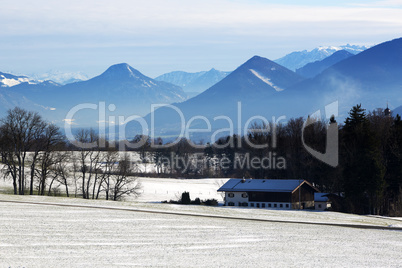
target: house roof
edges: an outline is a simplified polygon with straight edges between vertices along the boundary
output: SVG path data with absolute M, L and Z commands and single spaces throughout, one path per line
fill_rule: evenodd
M 319 202 L 327 202 L 329 200 L 327 195 L 329 194 L 327 193 L 314 193 L 314 201 Z
M 319 191 L 308 182 L 304 180 L 288 180 L 254 179 L 230 179 L 221 187 L 217 190 L 220 191 L 242 192 L 246 191 L 251 192 L 292 192 L 298 189 L 302 184 L 306 184 L 313 188 L 314 190 Z

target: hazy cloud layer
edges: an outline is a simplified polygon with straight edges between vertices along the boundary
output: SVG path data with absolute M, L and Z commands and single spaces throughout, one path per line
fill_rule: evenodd
M 0 42 L 0 71 L 13 70 L 26 73 L 48 70 L 52 68 L 86 72 L 92 75 L 104 70 L 108 65 L 119 62 L 128 62 L 148 75 L 153 76 L 172 70 L 181 69 L 192 71 L 209 69 L 213 67 L 224 70 L 233 70 L 244 61 L 255 54 L 275 59 L 294 50 L 310 49 L 319 45 L 339 45 L 347 42 L 372 45 L 383 41 L 401 36 L 402 22 L 401 12 L 402 1 L 391 0 L 387 1 L 324 1 L 309 1 L 304 4 L 294 1 L 271 1 L 271 5 L 263 1 L 230 0 L 215 1 L 209 0 L 199 1 L 171 0 L 130 1 L 126 0 L 106 1 L 85 1 L 81 0 L 59 1 L 7 1 L 2 1 L 0 12 L 1 37 Z

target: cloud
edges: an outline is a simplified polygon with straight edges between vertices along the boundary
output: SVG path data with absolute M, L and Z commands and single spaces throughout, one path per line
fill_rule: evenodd
M 77 123 L 73 122 L 76 120 L 74 119 L 63 119 L 64 122 L 69 125 L 77 125 Z
M 327 6 L 319 5 L 315 6 L 268 4 L 262 2 L 236 1 L 221 1 L 203 0 L 188 1 L 178 0 L 167 1 L 161 0 L 139 1 L 117 0 L 112 2 L 108 1 L 52 1 L 38 0 L 33 4 L 27 0 L 13 1 L 5 0 L 0 11 L 0 19 L 3 34 L 15 35 L 26 34 L 38 34 L 42 35 L 53 34 L 141 34 L 145 35 L 164 34 L 168 29 L 170 35 L 181 31 L 201 29 L 214 32 L 221 32 L 241 34 L 267 34 L 260 30 L 273 29 L 278 26 L 301 23 L 311 26 L 311 24 L 318 23 L 323 27 L 327 24 L 357 22 L 371 22 L 402 25 L 400 10 L 394 8 L 395 4 L 402 2 L 394 0 L 377 2 L 382 4 L 370 3 L 365 6 Z
M 397 8 L 402 8 L 402 0 L 384 0 L 382 1 L 377 1 L 367 2 L 360 4 L 354 4 L 357 6 L 376 7 L 380 7 Z
M 106 123 L 110 125 L 114 125 L 117 124 L 113 121 L 102 120 L 98 121 L 97 122 L 96 120 L 97 124 L 100 124 L 103 123 L 101 124 L 105 123 L 106 125 Z
M 384 41 L 402 36 L 402 22 L 401 11 L 396 0 L 382 1 L 320 1 L 316 0 L 306 1 L 287 0 L 283 1 L 247 0 L 186 0 L 150 0 L 146 1 L 132 0 L 69 0 L 38 0 L 34 2 L 27 0 L 1 0 L 0 21 L 1 28 L 0 49 L 3 53 L 1 57 L 0 68 L 23 73 L 47 72 L 51 68 L 57 68 L 63 71 L 82 71 L 92 75 L 98 74 L 110 65 L 119 62 L 127 62 L 147 75 L 154 76 L 173 70 L 200 71 L 214 67 L 223 70 L 232 70 L 253 55 L 259 55 L 272 59 L 276 59 L 295 50 L 311 49 L 320 45 L 341 45 L 348 43 L 363 45 L 374 45 Z

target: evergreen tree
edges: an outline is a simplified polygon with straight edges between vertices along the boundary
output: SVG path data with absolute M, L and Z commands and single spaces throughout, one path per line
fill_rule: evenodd
M 367 117 L 364 109 L 360 105 L 356 105 L 351 110 L 348 117 L 345 121 L 345 125 L 343 129 L 342 163 L 343 167 L 343 184 L 345 192 L 345 196 L 351 207 L 351 212 L 360 213 L 378 213 L 381 208 L 384 191 L 385 183 L 384 177 L 385 171 L 381 154 L 380 154 L 378 141 L 374 137 L 374 135 L 370 129 L 370 123 Z

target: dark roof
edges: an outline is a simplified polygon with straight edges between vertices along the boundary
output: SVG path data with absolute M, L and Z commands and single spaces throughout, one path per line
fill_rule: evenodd
M 217 191 L 245 192 L 292 192 L 298 189 L 304 183 L 308 185 L 318 192 L 318 190 L 308 182 L 304 180 L 279 180 L 263 179 L 265 180 L 259 179 L 230 179 L 221 187 Z
M 327 202 L 329 200 L 328 197 L 328 193 L 314 193 L 314 201 L 319 202 Z

